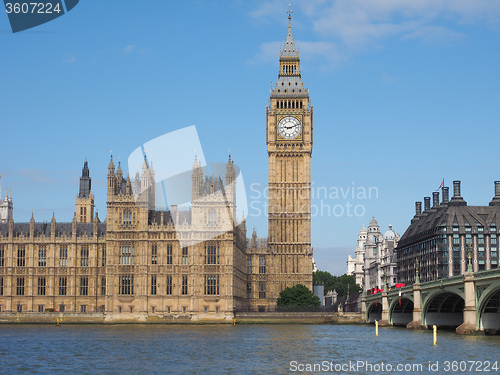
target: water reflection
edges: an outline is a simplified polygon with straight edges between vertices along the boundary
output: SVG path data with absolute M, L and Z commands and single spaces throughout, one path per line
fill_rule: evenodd
M 297 364 L 319 364 L 325 361 L 340 364 L 362 361 L 374 364 L 424 364 L 456 360 L 499 361 L 500 337 L 489 337 L 481 336 L 469 337 L 459 336 L 451 332 L 439 332 L 437 346 L 432 346 L 432 331 L 411 331 L 395 328 L 381 328 L 379 336 L 375 337 L 374 326 L 298 325 L 208 325 L 204 326 L 164 325 L 64 325 L 60 326 L 38 325 L 0 325 L 0 365 L 2 374 L 67 373 L 92 374 L 172 374 L 241 373 L 245 374 L 266 373 L 280 374 L 290 372 L 292 360 Z M 342 371 L 347 374 L 364 372 Z M 408 371 L 390 371 L 403 374 Z

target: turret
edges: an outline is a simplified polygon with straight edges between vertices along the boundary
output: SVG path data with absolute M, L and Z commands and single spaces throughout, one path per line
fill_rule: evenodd
M 75 238 L 76 238 L 77 230 L 77 220 L 76 213 L 75 211 L 74 216 L 72 222 L 72 237 Z
M 226 166 L 226 190 L 225 188 L 227 203 L 230 208 L 231 215 L 234 217 L 234 213 L 236 208 L 236 174 L 233 162 L 231 159 L 231 155 L 229 154 L 228 162 Z
M 155 209 L 155 172 L 153 168 L 153 162 L 148 163 L 146 154 L 144 154 L 144 161 L 142 167 L 142 172 L 139 179 L 138 173 L 134 181 L 135 187 L 131 190 L 135 193 L 140 193 L 140 198 L 136 201 L 148 206 L 148 209 Z M 137 183 L 139 183 L 140 188 L 139 189 Z
M 98 237 L 98 223 L 100 222 L 97 211 L 96 210 L 95 216 L 93 220 L 93 230 L 94 236 Z
M 12 193 L 8 194 L 8 190 L 6 187 L 5 191 L 5 195 L 3 199 L 1 199 L 1 190 L 0 191 L 0 223 L 7 223 L 10 218 L 12 217 L 13 211 Z M 1 182 L 1 174 L 0 176 L 0 184 Z M 1 189 L 1 185 L 0 188 Z
M 89 172 L 88 163 L 86 158 L 82 170 L 82 176 L 80 179 L 80 187 L 78 197 L 81 198 L 88 198 L 90 197 L 91 187 L 91 180 Z
M 14 222 L 13 217 L 10 217 L 8 223 L 9 227 L 8 231 L 9 235 L 9 240 L 12 240 L 14 232 Z
M 141 194 L 146 191 L 149 187 L 150 186 L 149 183 L 150 183 L 149 178 L 149 167 L 147 161 L 146 155 L 144 153 L 144 160 L 142 168 L 141 183 Z
M 239 225 L 241 229 L 245 235 L 246 238 L 246 220 L 244 211 L 243 210 L 241 220 Z
M 200 196 L 200 194 L 203 182 L 203 172 L 201 167 L 201 163 L 198 162 L 197 157 L 195 154 L 195 158 L 193 166 L 192 179 L 192 201 L 193 201 L 197 200 Z
M 76 211 L 78 222 L 85 223 L 91 223 L 93 219 L 94 211 L 94 196 L 91 190 L 91 181 L 89 169 L 87 160 L 85 157 L 84 165 L 82 169 L 82 175 L 80 179 L 80 188 L 76 198 Z
M 51 237 L 55 237 L 56 229 L 56 223 L 55 214 L 53 211 L 53 215 L 51 221 Z
M 251 248 L 254 249 L 257 247 L 257 238 L 256 229 L 254 228 L 253 230 L 251 244 Z
M 35 233 L 35 224 L 34 215 L 32 211 L 32 215 L 29 224 L 29 234 L 30 238 L 33 238 Z
M 361 247 L 362 249 L 362 244 L 366 242 L 367 231 L 364 225 L 364 223 L 362 227 L 362 228 L 359 233 L 358 238 L 358 247 Z
M 110 195 L 114 195 L 116 190 L 116 186 L 115 167 L 113 161 L 113 157 L 111 154 L 110 162 L 108 166 L 108 186 L 107 190 L 108 196 L 108 201 L 110 196 Z
M 127 175 L 126 186 L 126 195 L 131 195 L 132 193 L 131 187 L 131 183 L 129 175 Z
M 121 184 L 123 179 L 123 172 L 121 168 L 121 163 L 119 160 L 118 167 L 116 173 L 116 178 L 117 188 L 121 188 Z

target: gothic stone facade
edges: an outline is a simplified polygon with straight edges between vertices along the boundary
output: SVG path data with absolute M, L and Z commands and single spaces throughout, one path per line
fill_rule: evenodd
M 299 55 L 294 45 L 290 16 L 287 37 L 280 58 L 278 83 L 272 91 L 267 111 L 267 145 L 269 157 L 269 238 L 257 238 L 255 230 L 251 239 L 246 239 L 245 220 L 236 220 L 235 170 L 230 157 L 223 177 L 204 177 L 199 163 L 195 160 L 192 173 L 192 199 L 189 211 L 171 207 L 170 211 L 155 210 L 155 174 L 152 163 L 145 157 L 141 174 L 132 179 L 124 177 L 120 162 L 116 170 L 112 157 L 108 167 L 107 190 L 107 218 L 101 223 L 95 210 L 88 165 L 85 161 L 76 202 L 76 211 L 72 223 L 57 223 L 54 216 L 51 223 L 36 223 L 32 216 L 30 223 L 14 223 L 12 217 L 0 226 L 0 310 L 11 312 L 63 311 L 84 312 L 103 311 L 107 319 L 142 318 L 170 315 L 208 319 L 232 318 L 234 310 L 273 310 L 281 290 L 300 283 L 312 290 L 312 255 L 310 229 L 310 167 L 312 147 L 312 108 L 307 90 L 301 80 Z
M 225 185 L 220 178 L 203 178 L 199 164 L 195 163 L 192 175 L 194 195 L 191 210 L 154 211 L 154 171 L 145 158 L 141 179 L 124 179 L 120 164 L 116 170 L 111 157 L 108 173 L 107 202 L 107 219 L 105 223 L 100 222 L 97 214 L 87 222 L 76 212 L 72 223 L 57 223 L 54 216 L 51 223 L 35 223 L 33 216 L 29 223 L 15 223 L 11 218 L 7 224 L 0 224 L 0 306 L 2 311 L 33 312 L 54 311 L 69 312 L 105 312 L 110 319 L 163 314 L 182 314 L 188 316 L 196 312 L 197 318 L 232 317 L 234 309 L 248 309 L 247 291 L 245 223 L 233 225 L 234 196 L 231 191 L 235 175 L 232 161 L 228 161 Z M 76 203 L 76 207 L 90 207 L 93 200 L 86 162 Z M 140 188 L 136 194 L 132 188 L 135 183 Z

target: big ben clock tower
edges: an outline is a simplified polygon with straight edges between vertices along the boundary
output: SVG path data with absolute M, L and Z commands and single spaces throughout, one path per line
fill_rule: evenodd
M 311 210 L 311 159 L 313 140 L 313 110 L 309 100 L 309 90 L 305 88 L 301 78 L 299 53 L 296 48 L 293 38 L 291 24 L 291 10 L 289 10 L 289 20 L 286 41 L 280 54 L 278 82 L 271 92 L 269 104 L 267 108 L 267 146 L 269 165 L 268 232 L 268 246 L 273 277 L 268 283 L 269 298 L 277 298 L 282 290 L 300 283 L 312 290 Z

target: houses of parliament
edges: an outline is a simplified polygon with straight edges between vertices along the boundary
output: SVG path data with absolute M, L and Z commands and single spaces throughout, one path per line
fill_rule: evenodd
M 195 158 L 191 175 L 191 207 L 185 211 L 171 205 L 170 210 L 158 210 L 155 206 L 155 173 L 152 162 L 145 154 L 141 174 L 132 179 L 125 176 L 120 164 L 115 165 L 112 156 L 108 166 L 106 219 L 101 221 L 95 209 L 89 165 L 85 159 L 76 200 L 76 209 L 72 222 L 58 222 L 54 214 L 50 222 L 36 222 L 34 217 L 27 223 L 14 222 L 12 198 L 6 198 L 0 220 L 0 312 L 17 314 L 51 312 L 83 314 L 102 313 L 105 320 L 133 319 L 146 320 L 152 317 L 172 316 L 193 319 L 232 319 L 234 311 L 273 311 L 280 291 L 300 283 L 312 290 L 311 207 L 311 158 L 313 139 L 312 114 L 308 91 L 301 79 L 299 54 L 293 41 L 290 11 L 286 41 L 280 53 L 278 81 L 271 91 L 266 113 L 266 138 L 269 167 L 268 238 L 258 238 L 254 230 L 248 239 L 245 221 L 232 220 L 236 210 L 235 166 L 229 155 L 225 176 L 204 176 L 200 163 Z

